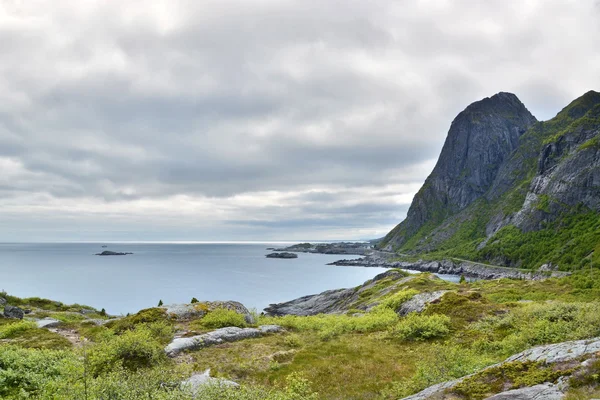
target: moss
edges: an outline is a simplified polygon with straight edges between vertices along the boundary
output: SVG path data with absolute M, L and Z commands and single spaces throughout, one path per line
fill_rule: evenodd
M 465 379 L 448 392 L 458 395 L 467 400 L 481 400 L 503 391 L 534 385 L 546 382 L 555 382 L 559 377 L 571 374 L 573 370 L 569 364 L 563 365 L 548 365 L 538 362 L 531 362 L 513 362 L 490 368 Z

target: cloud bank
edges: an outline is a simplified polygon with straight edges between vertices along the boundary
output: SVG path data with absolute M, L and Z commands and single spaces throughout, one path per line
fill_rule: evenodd
M 508 1 L 504 2 L 440 1 L 263 0 L 223 1 L 33 1 L 3 1 L 0 15 L 0 240 L 190 240 L 355 239 L 381 236 L 404 217 L 410 201 L 434 165 L 453 117 L 470 103 L 500 91 L 514 92 L 539 119 L 549 119 L 571 100 L 591 89 L 600 89 L 600 6 L 598 1 Z

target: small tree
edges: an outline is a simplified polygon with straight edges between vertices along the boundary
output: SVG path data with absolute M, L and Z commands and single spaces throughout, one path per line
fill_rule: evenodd
M 466 283 L 466 279 L 464 275 L 461 275 L 460 278 L 459 283 L 461 284 Z
M 159 307 L 163 306 L 163 301 L 161 300 L 163 299 L 159 300 L 158 304 L 158 308 Z
M 102 308 L 101 312 L 100 310 L 100 315 L 105 316 L 106 316 L 106 312 L 105 308 Z
M 194 297 L 193 297 L 190 302 L 190 303 L 194 304 L 192 303 L 197 303 L 199 302 L 198 299 L 197 299 Z

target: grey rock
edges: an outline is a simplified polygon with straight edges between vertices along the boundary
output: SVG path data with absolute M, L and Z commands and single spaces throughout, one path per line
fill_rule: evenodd
M 427 305 L 440 299 L 444 294 L 448 292 L 447 290 L 440 290 L 442 291 L 426 292 L 417 294 L 400 306 L 397 312 L 400 316 L 404 316 L 410 313 L 415 312 L 420 313 L 425 309 Z
M 182 382 L 182 386 L 186 388 L 195 394 L 203 387 L 208 385 L 211 386 L 215 385 L 222 387 L 240 387 L 237 383 L 226 379 L 210 377 L 210 369 L 208 369 L 203 373 L 199 374 L 195 374 L 186 380 Z
M 8 318 L 23 319 L 24 315 L 24 311 L 20 308 L 15 306 L 6 305 L 4 308 L 4 316 Z
M 390 277 L 397 282 L 389 286 L 382 295 L 405 283 L 414 278 L 413 276 L 406 277 L 403 273 L 396 271 L 388 271 L 379 275 L 362 285 L 352 288 L 345 289 L 329 290 L 318 294 L 305 296 L 283 303 L 272 304 L 265 308 L 265 312 L 270 316 L 297 315 L 302 316 L 322 314 L 338 314 L 347 312 L 360 298 L 361 293 L 372 288 L 379 280 Z M 371 304 L 366 304 L 361 307 L 367 310 Z
M 36 321 L 37 327 L 40 328 L 51 328 L 59 326 L 61 323 L 61 321 L 55 319 L 49 318 L 46 318 Z
M 546 384 L 542 384 L 503 392 L 487 398 L 486 400 L 533 400 L 531 399 L 540 400 L 559 400 L 565 397 L 564 393 L 556 386 L 547 382 Z
M 266 255 L 267 258 L 274 258 L 287 259 L 291 259 L 298 258 L 298 255 L 294 253 L 288 252 L 274 252 L 276 253 L 271 253 Z
M 331 263 L 331 265 L 346 266 L 357 266 L 387 268 L 397 268 L 416 271 L 454 275 L 459 276 L 463 275 L 467 277 L 487 280 L 508 278 L 512 279 L 535 280 L 544 280 L 549 278 L 569 276 L 569 272 L 549 270 L 541 271 L 527 271 L 513 268 L 487 265 L 475 262 L 446 260 L 436 261 L 421 261 L 411 262 L 391 261 L 389 257 L 382 257 L 380 252 L 361 258 L 353 260 L 341 260 Z
M 228 327 L 219 329 L 200 335 L 183 338 L 176 338 L 165 348 L 165 352 L 168 356 L 173 357 L 185 350 L 195 350 L 227 342 L 230 342 L 259 337 L 265 334 L 281 332 L 283 328 L 273 325 L 269 325 L 256 328 L 248 328 Z
M 567 362 L 573 361 L 585 356 L 590 356 L 600 351 L 600 337 L 594 339 L 573 341 L 534 347 L 514 355 L 502 362 L 483 369 L 482 371 L 499 366 L 505 363 L 518 361 L 523 362 L 529 361 L 550 363 Z M 496 400 L 503 399 L 545 399 L 550 400 L 563 398 L 561 397 L 552 397 L 564 392 L 568 388 L 566 379 L 562 379 L 558 384 L 554 385 L 549 382 L 529 388 L 535 388 L 533 392 L 526 392 L 526 388 L 501 393 L 504 395 L 513 396 L 522 396 L 522 393 L 535 394 L 530 397 L 490 397 Z M 422 400 L 430 398 L 437 398 L 444 399 L 443 394 L 445 390 L 450 389 L 467 378 L 475 374 L 472 374 L 467 376 L 454 380 L 434 385 L 414 395 L 404 398 L 404 400 Z
M 247 324 L 255 324 L 254 318 L 248 309 L 241 303 L 234 301 L 209 301 L 190 304 L 174 304 L 162 306 L 160 308 L 164 309 L 168 315 L 178 320 L 182 321 L 199 318 L 203 317 L 207 312 L 219 308 L 231 310 L 243 315 Z
M 0 297 L 0 306 L 2 306 L 6 304 L 7 304 L 7 300 L 3 297 Z
M 134 253 L 128 252 L 121 252 L 107 251 L 103 251 L 103 252 L 95 254 L 95 255 L 102 256 L 121 256 L 133 254 Z
M 492 185 L 502 165 L 519 143 L 519 138 L 537 120 L 513 93 L 498 93 L 490 98 L 486 98 L 470 105 L 455 118 L 451 125 L 437 164 L 421 189 L 414 198 L 408 211 L 406 219 L 387 235 L 379 246 L 385 249 L 390 249 L 402 245 L 428 221 L 441 213 L 448 215 L 453 214 L 465 208 L 483 195 Z

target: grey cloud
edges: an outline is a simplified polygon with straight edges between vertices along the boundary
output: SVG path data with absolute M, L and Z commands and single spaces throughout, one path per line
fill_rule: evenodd
M 382 234 L 404 216 L 411 192 L 395 192 L 397 185 L 407 185 L 414 191 L 425 178 L 440 149 L 451 120 L 471 102 L 503 90 L 515 92 L 538 118 L 547 119 L 584 91 L 600 87 L 600 59 L 594 49 L 600 48 L 597 1 L 490 2 L 474 7 L 471 2 L 319 1 L 260 2 L 172 1 L 153 12 L 148 2 L 132 2 L 102 3 L 94 7 L 78 2 L 65 1 L 44 12 L 25 2 L 13 12 L 11 23 L 0 28 L 0 52 L 4 55 L 0 70 L 0 159 L 19 166 L 10 179 L 0 180 L 0 203 L 18 200 L 31 207 L 59 207 L 51 200 L 87 204 L 89 215 L 81 210 L 67 217 L 109 232 L 110 204 L 130 204 L 130 215 L 144 215 L 139 202 L 159 202 L 165 215 L 152 216 L 170 239 L 178 233 L 205 239 L 218 230 L 220 237 L 251 238 L 292 227 L 330 237 L 346 226 L 349 237 L 361 226 Z M 171 203 L 173 196 L 189 196 L 197 207 L 210 203 L 218 217 L 207 231 L 190 230 Z M 0 213 L 4 226 L 36 226 L 35 222 L 8 212 Z M 262 204 L 275 191 L 295 203 Z M 138 221 L 126 231 L 145 233 L 147 225 Z M 257 207 L 238 203 L 235 196 L 250 196 Z M 298 217 L 289 217 L 290 206 Z

